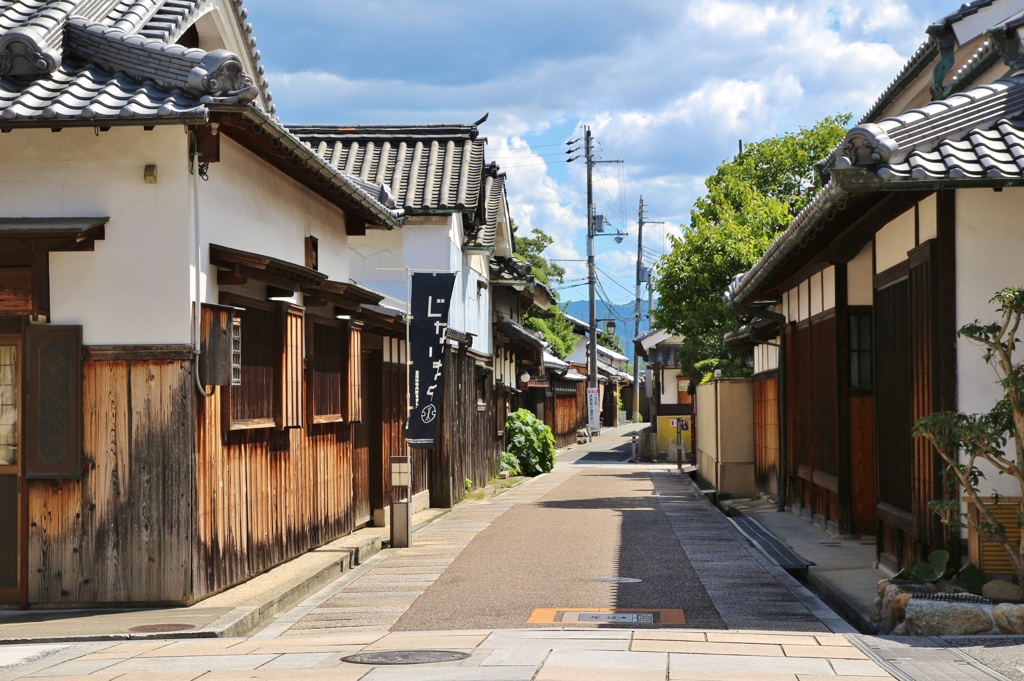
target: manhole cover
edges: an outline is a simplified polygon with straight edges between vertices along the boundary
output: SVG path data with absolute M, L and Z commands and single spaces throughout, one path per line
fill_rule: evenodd
M 184 624 L 154 624 L 150 625 L 143 625 L 130 628 L 129 631 L 135 633 L 165 633 L 183 631 L 194 629 L 196 625 Z
M 344 662 L 369 665 L 408 665 L 437 663 L 461 661 L 470 657 L 468 653 L 453 651 L 427 650 L 413 650 L 411 651 L 388 651 L 359 653 L 342 658 Z
M 590 581 L 598 582 L 617 583 L 641 583 L 642 579 L 622 577 L 600 577 L 594 578 Z

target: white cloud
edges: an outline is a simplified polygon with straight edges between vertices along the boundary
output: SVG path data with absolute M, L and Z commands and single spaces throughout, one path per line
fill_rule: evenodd
M 611 201 L 598 192 L 599 209 L 634 229 L 636 198 L 641 193 L 651 208 L 650 217 L 671 223 L 650 226 L 644 238 L 655 251 L 688 219 L 690 207 L 704 189 L 703 180 L 723 159 L 735 154 L 738 139 L 752 141 L 807 125 L 844 110 L 860 116 L 924 37 L 924 26 L 956 7 L 953 0 L 694 0 L 685 2 L 578 0 L 556 3 L 533 0 L 487 7 L 488 23 L 472 23 L 482 7 L 438 0 L 427 13 L 408 0 L 365 3 L 310 0 L 310 9 L 325 26 L 317 30 L 309 16 L 303 19 L 292 44 L 326 51 L 294 58 L 294 67 L 284 66 L 294 51 L 265 49 L 264 55 L 284 54 L 280 62 L 269 62 L 270 80 L 282 117 L 289 122 L 376 123 L 472 121 L 491 111 L 482 133 L 489 137 L 488 156 L 508 171 L 510 208 L 521 230 L 542 229 L 556 239 L 547 256 L 576 261 L 584 254 L 585 198 L 582 164 L 561 167 L 563 147 L 536 147 L 565 140 L 579 120 L 589 123 L 602 146 L 602 157 L 624 159 L 625 208 L 617 207 L 620 186 L 612 177 L 602 176 Z M 602 238 L 598 251 L 609 270 L 626 277 L 625 248 Z M 382 52 L 378 36 L 361 34 L 358 19 L 387 22 L 390 39 Z M 305 37 L 309 31 L 332 29 L 341 33 L 324 42 L 332 51 Z M 259 12 L 279 7 L 268 0 L 252 0 L 254 22 L 261 28 Z M 571 279 L 585 274 L 584 263 L 564 263 Z M 460 42 L 437 37 L 452 35 L 457 27 Z

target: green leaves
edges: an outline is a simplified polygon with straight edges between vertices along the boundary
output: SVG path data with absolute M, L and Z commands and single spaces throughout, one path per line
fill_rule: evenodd
M 945 576 L 950 555 L 945 550 L 939 550 L 931 553 L 928 557 L 927 562 L 918 563 L 912 570 L 913 575 L 919 579 L 928 582 L 936 582 Z
M 580 337 L 575 334 L 573 325 L 565 315 L 564 310 L 554 306 L 545 312 L 536 306 L 532 306 L 523 319 L 523 324 L 528 328 L 541 333 L 551 350 L 559 359 L 563 359 L 571 353 Z
M 811 128 L 750 144 L 741 154 L 719 166 L 715 174 L 706 180 L 707 193 L 696 201 L 689 224 L 683 226 L 683 239 L 673 239 L 671 251 L 656 265 L 656 282 L 660 302 L 653 312 L 654 325 L 685 337 L 679 354 L 683 370 L 697 376 L 696 363 L 714 358 L 727 376 L 743 372 L 749 351 L 732 351 L 726 347 L 721 336 L 738 327 L 736 315 L 721 299 L 732 277 L 748 270 L 758 261 L 777 236 L 812 199 L 820 187 L 815 167 L 844 137 L 851 116 L 844 114 L 823 119 Z
M 509 415 L 506 424 L 506 431 L 509 445 L 507 454 L 517 461 L 521 474 L 532 477 L 549 471 L 554 467 L 556 456 L 555 442 L 552 430 L 527 409 L 521 409 Z

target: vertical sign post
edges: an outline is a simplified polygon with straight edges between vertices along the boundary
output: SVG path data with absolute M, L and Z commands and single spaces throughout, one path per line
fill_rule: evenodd
M 410 456 L 390 456 L 392 497 L 391 504 L 391 548 L 408 548 L 411 544 L 411 475 Z
M 587 388 L 588 416 L 589 430 L 592 435 L 600 432 L 600 388 Z

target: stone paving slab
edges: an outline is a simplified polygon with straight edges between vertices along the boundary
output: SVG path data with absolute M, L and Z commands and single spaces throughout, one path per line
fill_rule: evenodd
M 254 679 L 342 680 L 496 681 L 581 679 L 588 681 L 606 679 L 704 681 L 863 681 L 919 679 L 967 681 L 994 676 L 970 676 L 970 669 L 984 673 L 980 666 L 964 667 L 962 657 L 932 640 L 901 642 L 877 638 L 801 632 L 694 630 L 643 630 L 627 629 L 583 630 L 563 627 L 540 629 L 367 633 L 268 639 L 222 639 L 207 641 L 149 641 L 66 645 L 36 660 L 23 654 L 24 664 L 0 669 L 0 681 L 39 677 L 56 681 L 154 681 Z M 342 658 L 359 651 L 418 650 L 464 650 L 470 658 L 446 664 L 391 667 L 349 664 Z M 906 668 L 893 674 L 877 660 L 861 654 L 868 643 L 904 662 L 912 660 L 920 671 L 928 665 L 928 676 L 906 676 Z

